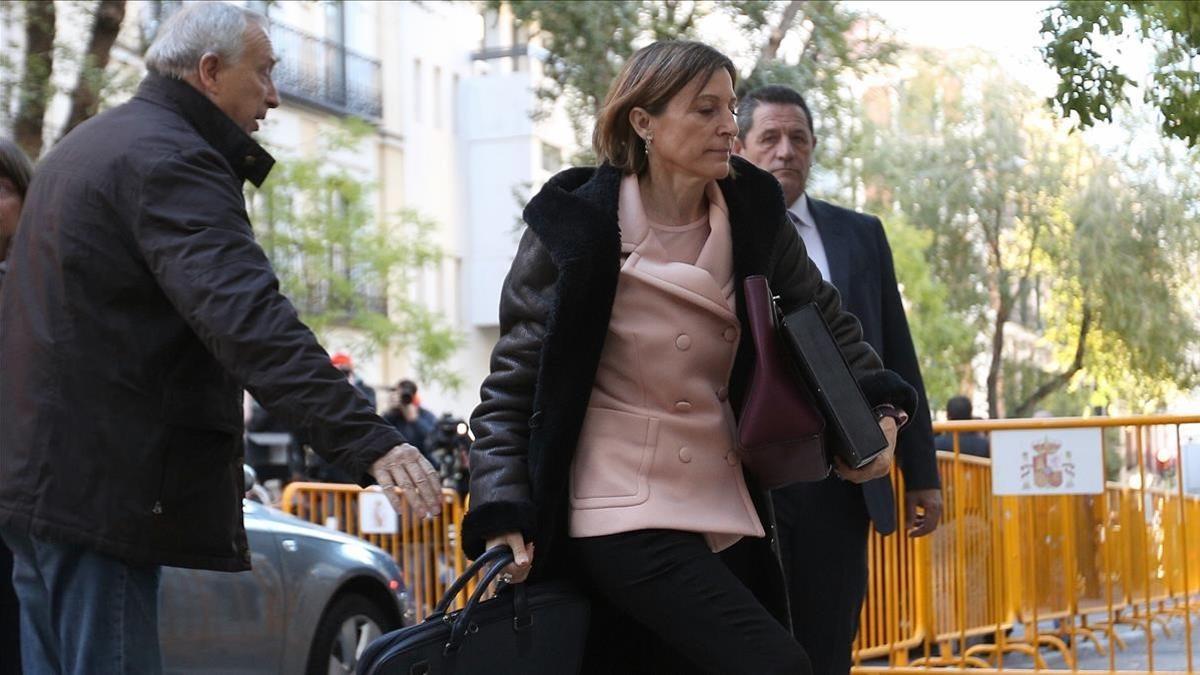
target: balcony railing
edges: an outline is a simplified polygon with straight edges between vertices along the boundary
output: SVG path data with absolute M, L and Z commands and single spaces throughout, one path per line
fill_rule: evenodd
M 336 42 L 311 35 L 280 23 L 272 22 L 270 32 L 274 49 L 280 60 L 274 71 L 274 81 L 282 94 L 340 114 L 349 114 L 377 120 L 382 114 L 380 75 L 380 62 L 357 53 Z

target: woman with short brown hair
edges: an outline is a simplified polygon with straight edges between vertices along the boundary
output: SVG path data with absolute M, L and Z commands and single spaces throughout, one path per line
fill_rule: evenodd
M 569 169 L 551 179 L 525 209 L 526 230 L 503 288 L 500 307 L 501 333 L 472 423 L 476 439 L 471 456 L 471 508 L 463 523 L 464 548 L 472 558 L 491 546 L 510 545 L 518 559 L 507 571 L 512 581 L 569 576 L 586 588 L 594 603 L 585 669 L 590 672 L 810 673 L 806 652 L 792 638 L 767 496 L 742 469 L 735 442 L 736 421 L 752 360 L 741 283 L 749 275 L 764 274 L 786 310 L 816 301 L 873 404 L 912 409 L 916 395 L 899 377 L 882 369 L 853 316 L 840 311 L 837 291 L 823 281 L 786 216 L 780 187 L 772 176 L 733 156 L 736 71 L 728 58 L 703 43 L 660 41 L 634 53 L 616 78 L 600 113 L 592 142 L 601 166 Z M 891 447 L 866 472 L 852 474 L 855 480 L 884 475 L 891 466 Z M 885 417 L 880 423 L 894 445 L 895 421 Z

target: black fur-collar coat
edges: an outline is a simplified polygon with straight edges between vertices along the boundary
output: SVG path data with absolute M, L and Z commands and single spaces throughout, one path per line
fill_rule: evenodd
M 476 438 L 471 454 L 471 507 L 463 522 L 463 546 L 471 558 L 482 552 L 487 537 L 518 530 L 535 543 L 533 579 L 569 575 L 566 558 L 569 471 L 603 347 L 618 282 L 621 240 L 618 219 L 620 171 L 606 164 L 597 168 L 571 168 L 553 177 L 525 208 L 526 229 L 501 294 L 499 338 L 471 425 Z M 730 177 L 719 181 L 730 215 L 739 319 L 748 335 L 741 281 L 749 275 L 764 274 L 786 310 L 815 301 L 820 307 L 872 404 L 891 403 L 912 413 L 916 394 L 897 376 L 885 370 L 863 336 L 858 320 L 841 310 L 837 291 L 822 279 L 787 217 L 781 189 L 774 177 L 735 156 Z M 747 477 L 768 537 L 744 539 L 725 558 L 752 561 L 735 570 L 786 626 L 788 620 L 770 503 Z M 735 411 L 739 410 L 754 353 L 750 339 L 740 342 L 729 388 Z

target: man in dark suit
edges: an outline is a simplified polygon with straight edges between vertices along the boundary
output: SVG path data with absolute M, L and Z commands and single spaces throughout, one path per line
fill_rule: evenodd
M 809 109 L 801 94 L 786 87 L 770 86 L 751 91 L 739 104 L 737 153 L 774 174 L 781 184 L 791 218 L 823 276 L 840 291 L 844 307 L 861 320 L 865 338 L 879 354 L 886 367 L 898 373 L 918 391 L 919 409 L 899 437 L 896 455 L 907 486 L 906 509 L 909 536 L 924 536 L 936 529 L 942 506 L 930 415 L 913 343 L 896 282 L 890 248 L 879 219 L 808 197 L 805 193 L 816 141 Z M 896 530 L 896 505 L 889 477 L 856 485 L 844 473 L 816 483 L 797 484 L 775 492 L 774 498 L 796 636 L 809 652 L 815 673 L 841 675 L 850 669 L 851 650 L 866 589 L 868 527 L 871 522 L 882 535 Z

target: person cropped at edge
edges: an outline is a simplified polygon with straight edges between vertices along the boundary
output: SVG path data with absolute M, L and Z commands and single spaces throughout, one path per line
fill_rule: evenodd
M 0 285 L 3 281 L 8 267 L 7 257 L 10 245 L 17 229 L 25 195 L 32 176 L 33 168 L 29 159 L 15 143 L 6 138 L 0 138 Z M 20 659 L 19 638 L 20 629 L 18 601 L 12 583 L 12 553 L 0 538 L 0 675 L 19 675 L 22 671 Z
M 806 192 L 816 141 L 810 110 L 801 94 L 784 86 L 766 86 L 750 92 L 740 101 L 738 153 L 779 179 L 793 227 L 798 231 L 823 278 L 837 287 L 845 309 L 860 319 L 864 337 L 888 367 L 916 389 L 919 401 L 911 422 L 897 438 L 896 458 L 906 484 L 906 513 L 910 536 L 921 537 L 935 531 L 943 507 L 933 440 L 931 418 L 915 349 L 897 284 L 890 247 L 879 219 L 809 197 Z M 793 613 L 795 637 L 808 649 L 816 674 L 843 675 L 850 670 L 852 646 L 868 584 L 867 546 L 870 523 L 884 536 L 896 531 L 896 504 L 889 475 L 857 485 L 834 475 L 823 481 L 796 484 L 774 491 L 773 497 Z
M 358 396 L 278 289 L 271 266 L 252 234 L 242 194 L 243 180 L 261 184 L 274 160 L 248 135 L 279 101 L 270 74 L 275 61 L 262 16 L 223 2 L 187 3 L 162 26 L 145 59 L 150 70 L 133 99 L 78 126 L 43 158 L 29 188 L 0 301 L 0 533 L 15 553 L 14 579 L 22 610 L 22 659 L 28 673 L 157 673 L 162 668 L 157 629 L 157 600 L 161 565 L 232 571 L 248 570 L 251 562 L 242 515 L 243 477 L 241 388 L 305 432 L 314 447 L 366 484 L 402 485 L 420 509 L 438 510 L 437 476 L 428 462 Z M 400 497 L 389 488 L 388 495 L 398 510 Z
M 979 431 L 966 431 L 957 433 L 960 453 L 985 458 L 990 457 L 990 443 L 988 438 Z M 949 399 L 946 406 L 947 419 L 951 421 L 961 421 L 974 419 L 972 402 L 967 396 L 957 395 Z M 953 452 L 955 434 L 947 432 L 938 435 L 935 439 L 935 443 L 937 450 Z
M 423 407 L 418 391 L 418 386 L 412 379 L 404 379 L 399 381 L 394 389 L 390 392 L 388 410 L 383 413 L 382 417 L 397 428 L 404 436 L 429 459 L 433 450 L 431 437 L 439 421 L 434 413 Z
M 471 425 L 477 439 L 471 451 L 471 507 L 463 526 L 465 550 L 471 557 L 502 543 L 517 550 L 517 561 L 506 570 L 513 582 L 570 576 L 582 584 L 594 601 L 585 667 L 588 672 L 808 673 L 808 657 L 792 636 L 768 497 L 745 475 L 735 450 L 735 420 L 753 357 L 747 332 L 741 281 L 748 275 L 765 274 L 786 308 L 816 301 L 870 399 L 898 417 L 914 407 L 915 393 L 898 376 L 882 369 L 853 316 L 843 312 L 835 289 L 822 281 L 788 219 L 777 180 L 731 154 L 735 134 L 735 70 L 727 56 L 696 42 L 657 42 L 629 58 L 609 90 L 592 139 L 600 167 L 568 169 L 552 178 L 524 209 L 525 231 L 501 294 L 501 332 Z M 890 447 L 855 479 L 886 475 L 893 457 Z M 880 425 L 893 440 L 897 421 L 886 416 Z
M 344 373 L 348 380 L 369 402 L 373 410 L 377 409 L 377 396 L 375 390 L 364 382 L 364 380 L 356 374 L 353 358 L 346 352 L 339 351 L 331 355 L 331 362 L 337 369 Z

